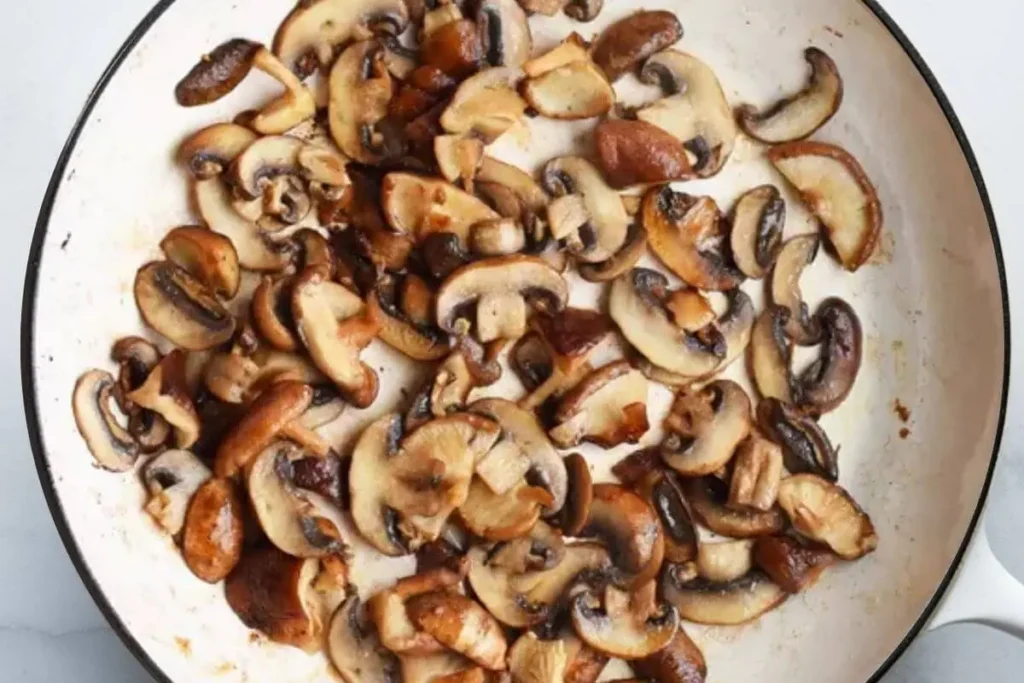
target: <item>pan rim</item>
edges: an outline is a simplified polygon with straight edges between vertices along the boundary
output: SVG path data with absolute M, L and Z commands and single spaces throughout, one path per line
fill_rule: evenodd
M 92 572 L 71 531 L 66 512 L 57 494 L 54 479 L 43 444 L 33 364 L 35 343 L 34 332 L 35 308 L 38 296 L 38 268 L 53 209 L 66 169 L 92 111 L 134 48 L 176 0 L 159 0 L 136 27 L 116 53 L 89 94 L 60 154 L 44 195 L 32 238 L 23 289 L 21 325 L 21 358 L 22 392 L 30 445 L 46 502 L 60 537 L 76 571 L 99 610 L 125 646 L 153 679 L 161 683 L 174 682 L 152 658 L 116 612 Z M 993 451 L 977 503 L 966 532 L 948 569 L 921 614 L 904 637 L 866 682 L 878 683 L 924 629 L 951 585 L 975 534 L 988 498 L 999 455 L 1004 430 L 1009 389 L 1011 352 L 1009 295 L 1002 249 L 993 208 L 977 159 L 957 115 L 936 77 L 905 33 L 876 0 L 860 0 L 879 20 L 909 58 L 929 88 L 955 137 L 970 171 L 983 207 L 992 241 L 999 280 L 1004 332 L 1003 378 Z

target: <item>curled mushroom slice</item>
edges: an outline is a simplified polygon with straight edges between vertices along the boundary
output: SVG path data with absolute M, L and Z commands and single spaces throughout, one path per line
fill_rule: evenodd
M 413 320 L 399 309 L 396 299 L 396 285 L 392 279 L 388 278 L 377 285 L 367 297 L 367 306 L 372 316 L 380 320 L 378 335 L 385 343 L 412 358 L 418 360 L 436 360 L 448 355 L 448 336 L 430 323 L 420 323 Z
M 565 544 L 561 533 L 542 521 L 537 521 L 528 534 L 496 546 L 491 553 L 489 560 L 492 565 L 517 573 L 549 569 L 561 562 L 565 555 Z
M 811 318 L 806 305 L 803 301 L 799 281 L 804 269 L 816 259 L 821 239 L 815 235 L 803 235 L 789 239 L 783 244 L 772 272 L 770 289 L 772 301 L 777 305 L 786 308 L 789 312 L 788 319 L 784 322 L 786 335 L 798 344 L 805 345 L 814 344 L 820 339 L 821 331 L 817 320 Z
M 372 624 L 367 620 L 365 611 L 358 595 L 353 594 L 340 606 L 332 618 L 326 648 L 329 659 L 346 683 L 400 683 L 401 676 L 397 659 L 381 645 Z
M 476 8 L 475 19 L 481 39 L 485 61 L 492 66 L 520 67 L 529 57 L 532 49 L 532 37 L 526 13 L 516 0 L 481 0 Z
M 786 217 L 786 205 L 777 188 L 772 185 L 762 185 L 746 192 L 736 202 L 729 217 L 731 254 L 738 268 L 749 278 L 762 279 L 775 262 L 780 252 L 782 235 Z
M 509 212 L 498 210 L 504 216 L 517 219 L 525 226 L 530 227 L 535 220 L 543 211 L 549 201 L 548 195 L 532 176 L 515 166 L 498 160 L 488 156 L 484 156 L 476 173 L 477 189 L 487 197 L 489 188 L 501 187 L 501 196 L 509 195 L 513 206 Z
M 200 420 L 192 401 L 185 380 L 185 354 L 179 349 L 175 349 L 165 356 L 152 371 L 143 384 L 126 396 L 133 404 L 158 414 L 174 429 L 176 445 L 180 448 L 191 448 L 199 438 L 201 425 Z
M 821 326 L 823 338 L 819 358 L 804 370 L 797 379 L 794 386 L 795 402 L 799 408 L 810 414 L 819 415 L 833 411 L 846 399 L 852 389 L 859 371 L 863 354 L 863 335 L 859 319 L 851 306 L 840 298 L 830 298 L 823 302 L 814 315 Z
M 504 67 L 496 67 L 481 71 L 462 82 L 440 118 L 440 125 L 449 133 L 474 133 L 489 144 L 495 140 L 520 121 L 526 108 L 526 103 L 512 87 L 518 75 L 515 70 Z
M 480 200 L 464 191 L 438 179 L 427 178 L 407 173 L 389 173 L 382 182 L 381 204 L 386 220 L 394 231 L 409 235 L 419 241 L 435 233 L 450 233 L 457 236 L 460 245 L 468 245 L 472 226 L 483 221 L 497 220 L 501 217 Z
M 775 146 L 765 154 L 782 174 L 797 190 L 802 200 L 821 223 L 832 250 L 846 270 L 854 272 L 869 259 L 878 242 L 883 221 L 882 207 L 874 186 L 861 165 L 849 152 L 837 146 L 820 142 L 802 141 Z
M 482 347 L 467 337 L 457 341 L 457 348 L 438 367 L 433 378 L 414 400 L 405 418 L 405 428 L 410 431 L 434 417 L 443 417 L 464 407 L 471 391 L 477 387 L 490 385 L 500 379 L 502 371 L 500 366 Z
M 674 565 L 662 575 L 661 588 L 664 599 L 674 606 L 683 620 L 706 625 L 737 625 L 749 623 L 783 603 L 789 595 L 773 582 L 762 572 L 755 570 L 736 580 L 723 584 L 716 583 L 701 579 L 682 581 L 681 565 Z
M 285 380 L 292 380 L 311 385 L 322 385 L 329 381 L 304 356 L 262 348 L 251 355 L 237 348 L 230 352 L 214 354 L 205 365 L 203 379 L 207 390 L 220 401 L 231 404 L 239 404 L 252 400 L 269 384 Z
M 758 405 L 757 418 L 759 428 L 781 446 L 781 453 L 787 470 L 792 473 L 809 473 L 818 475 L 833 482 L 837 481 L 839 475 L 838 462 L 838 452 L 818 422 L 779 400 L 765 399 Z
M 656 604 L 656 584 L 652 581 L 630 594 L 609 586 L 605 588 L 603 598 L 599 598 L 592 590 L 578 594 L 572 601 L 571 612 L 573 626 L 582 640 L 592 648 L 604 654 L 628 660 L 634 660 L 646 657 L 666 647 L 675 635 L 679 622 L 679 615 L 674 607 L 668 604 Z
M 283 250 L 271 246 L 256 224 L 238 213 L 233 205 L 233 198 L 230 190 L 222 179 L 216 177 L 197 181 L 193 186 L 193 201 L 207 227 L 229 239 L 236 250 L 239 265 L 248 270 L 264 272 L 278 272 L 287 267 L 290 261 L 290 254 Z
M 167 450 L 148 463 L 143 473 L 143 480 L 149 496 L 144 508 L 157 523 L 173 536 L 181 532 L 184 525 L 187 508 L 194 494 L 213 474 L 192 452 L 185 450 Z
M 672 12 L 661 10 L 641 10 L 615 22 L 604 29 L 592 47 L 592 55 L 595 62 L 612 82 L 624 75 L 633 71 L 646 59 L 677 42 L 683 36 L 683 28 L 679 20 Z
M 571 448 L 585 441 L 596 443 L 608 449 L 624 443 L 636 443 L 649 427 L 647 416 L 647 381 L 643 374 L 631 367 L 628 361 L 620 361 L 598 369 L 580 381 L 578 385 L 562 398 L 554 416 L 556 425 L 549 433 L 553 441 L 561 448 Z
M 527 325 L 527 298 L 538 301 L 550 314 L 562 310 L 568 298 L 568 287 L 561 275 L 540 258 L 520 255 L 513 255 L 482 260 L 461 268 L 446 279 L 437 293 L 437 321 L 440 328 L 449 334 L 464 335 L 473 329 L 478 340 L 485 343 L 501 339 L 514 339 L 524 335 Z M 475 326 L 467 316 L 467 309 L 475 309 Z
M 240 275 L 238 255 L 231 241 L 225 236 L 201 227 L 187 226 L 172 229 L 159 244 L 169 260 L 195 277 L 216 294 L 229 299 L 233 298 L 237 293 L 240 285 Z
M 776 399 L 786 402 L 792 401 L 793 387 L 793 380 L 790 367 L 792 358 L 792 344 L 786 334 L 787 323 L 791 320 L 789 311 L 785 308 L 777 306 L 769 306 L 759 317 L 754 326 L 751 337 L 749 359 L 749 368 L 756 387 L 763 399 Z M 801 330 L 806 329 L 800 325 Z
M 688 636 L 680 625 L 673 639 L 662 649 L 646 657 L 631 662 L 631 667 L 640 676 L 663 683 L 703 683 L 707 675 L 707 666 L 702 651 Z
M 578 453 L 573 453 L 566 457 L 564 461 L 568 477 L 568 482 L 566 500 L 559 523 L 565 535 L 572 536 L 578 536 L 582 531 L 590 515 L 590 509 L 593 502 L 593 482 L 587 461 Z
M 338 47 L 369 32 L 388 35 L 398 35 L 406 28 L 409 18 L 406 4 L 401 0 L 361 0 L 354 2 L 347 0 L 312 0 L 298 5 L 281 24 L 276 33 L 273 45 L 274 52 L 287 67 L 302 77 L 309 76 L 318 66 L 328 68 L 335 58 Z
M 367 606 L 369 614 L 376 625 L 381 643 L 388 649 L 397 654 L 411 656 L 427 656 L 444 651 L 444 647 L 431 635 L 418 629 L 407 613 L 406 602 L 413 597 L 431 592 L 448 590 L 460 584 L 465 576 L 467 562 L 463 560 L 455 569 L 444 567 L 425 571 L 398 580 L 393 586 L 377 593 L 369 599 Z
M 599 263 L 583 263 L 578 265 L 578 271 L 581 277 L 589 282 L 609 282 L 623 275 L 634 268 L 647 249 L 647 233 L 639 223 L 635 222 L 629 228 L 624 243 L 618 252 L 607 260 Z
M 241 559 L 243 539 L 242 518 L 242 508 L 233 484 L 229 479 L 213 478 L 202 484 L 193 496 L 187 510 L 183 528 L 182 551 L 187 566 L 199 578 L 208 583 L 217 583 L 227 577 Z
M 698 572 L 701 577 L 714 583 L 724 584 L 737 580 L 748 574 L 753 567 L 752 551 L 753 547 L 753 539 L 743 539 L 699 544 L 696 562 Z
M 745 133 L 762 142 L 772 144 L 796 141 L 808 137 L 831 119 L 839 109 L 843 98 L 843 83 L 835 62 L 823 51 L 815 47 L 805 49 L 804 56 L 811 70 L 807 85 L 798 93 L 775 103 L 761 113 L 750 105 L 742 105 L 737 110 L 738 120 Z
M 661 446 L 663 459 L 667 465 L 684 476 L 696 477 L 715 473 L 730 462 L 738 445 L 749 435 L 752 424 L 751 403 L 743 388 L 729 380 L 719 380 L 700 389 L 687 389 L 679 394 L 665 422 L 667 434 Z
M 589 516 L 581 535 L 598 537 L 608 546 L 616 571 L 613 577 L 617 584 L 627 587 L 637 588 L 656 577 L 664 559 L 664 535 L 656 513 L 649 503 L 632 491 L 616 484 L 594 484 Z
M 588 161 L 580 157 L 562 157 L 550 160 L 543 170 L 543 185 L 557 199 L 549 205 L 547 215 L 552 236 L 567 243 L 569 250 L 578 260 L 589 263 L 603 262 L 615 255 L 626 241 L 629 219 L 618 193 L 608 186 L 597 169 Z
M 728 493 L 724 483 L 714 477 L 706 477 L 702 479 L 685 479 L 680 482 L 681 488 L 695 518 L 713 532 L 734 538 L 748 538 L 779 534 L 785 526 L 785 515 L 777 508 L 765 511 L 748 508 L 741 510 L 730 509 L 726 504 Z
M 599 123 L 594 132 L 594 141 L 603 172 L 612 187 L 621 189 L 632 185 L 659 183 L 693 178 L 694 174 L 686 149 L 680 141 L 660 128 L 644 121 L 620 119 L 608 119 Z
M 114 378 L 106 371 L 92 370 L 81 376 L 76 384 L 72 399 L 72 405 L 77 427 L 98 465 L 110 471 L 122 472 L 131 469 L 139 453 L 139 445 L 132 436 L 119 422 L 113 411 L 116 386 Z
M 551 118 L 568 120 L 583 119 L 603 115 L 610 110 L 615 100 L 615 93 L 602 72 L 590 58 L 578 35 L 574 33 L 569 36 L 564 43 L 545 54 L 529 61 L 522 66 L 528 77 L 521 87 L 522 94 L 531 107 L 541 114 Z M 563 48 L 569 42 L 569 49 Z
M 406 604 L 408 613 L 413 623 L 449 648 L 490 670 L 504 670 L 506 666 L 507 643 L 500 625 L 495 618 L 476 602 L 455 592 L 433 592 L 411 598 Z
M 545 489 L 520 482 L 501 494 L 494 493 L 480 478 L 475 478 L 469 488 L 469 495 L 459 509 L 459 517 L 469 532 L 481 538 L 492 541 L 506 541 L 520 537 L 528 533 L 538 521 L 543 507 L 551 505 L 551 496 Z
M 728 504 L 732 508 L 737 509 L 752 508 L 768 512 L 774 505 L 777 499 L 779 485 L 783 474 L 783 453 L 779 446 L 755 433 L 738 448 L 734 462 Z
M 347 48 L 332 68 L 329 83 L 330 92 L 329 121 L 332 138 L 345 155 L 360 163 L 375 164 L 401 153 L 396 148 L 396 140 L 390 139 L 393 134 L 377 125 L 386 117 L 388 104 L 393 94 L 393 85 L 384 60 L 385 52 L 381 43 L 372 40 L 355 43 Z
M 725 240 L 725 222 L 715 201 L 709 197 L 694 197 L 674 191 L 667 186 L 652 189 L 645 196 L 641 208 L 642 224 L 647 232 L 650 246 L 655 255 L 674 273 L 691 286 L 708 291 L 724 291 L 737 288 L 744 278 L 736 268 L 727 254 Z
M 733 114 L 718 79 L 709 66 L 692 55 L 667 48 L 652 56 L 644 64 L 640 73 L 641 80 L 651 85 L 660 85 L 666 97 L 636 111 L 637 118 L 662 128 L 682 142 L 692 156 L 691 165 L 699 177 L 711 177 L 719 172 L 732 152 L 738 132 Z
M 845 489 L 813 474 L 798 474 L 783 480 L 779 490 L 779 504 L 784 510 L 798 532 L 811 539 L 825 544 L 845 560 L 856 560 L 877 548 L 878 538 L 870 518 L 856 503 Z
M 177 158 L 198 180 L 217 176 L 224 172 L 230 163 L 250 145 L 257 140 L 258 135 L 247 128 L 233 123 L 217 123 L 202 129 L 191 135 L 182 142 L 177 151 Z
M 176 345 L 188 350 L 202 350 L 211 348 L 229 340 L 235 329 L 235 319 L 203 284 L 186 271 L 169 262 L 150 262 L 141 268 L 136 275 L 134 286 L 135 299 L 141 313 L 147 324 Z
M 366 307 L 360 298 L 345 288 L 331 281 L 329 269 L 324 266 L 315 266 L 306 269 L 296 280 L 292 292 L 292 311 L 298 334 L 318 368 L 341 389 L 347 400 L 357 407 L 367 407 L 375 400 L 379 387 L 377 373 L 359 358 L 360 353 L 374 338 L 380 327 L 380 321 L 371 307 Z
M 129 336 L 118 340 L 113 346 L 111 352 L 111 359 L 119 365 L 119 370 L 115 395 L 119 406 L 125 413 L 132 415 L 138 412 L 137 408 L 128 397 L 129 394 L 143 384 L 161 360 L 161 353 L 150 341 L 139 337 Z
M 294 321 L 291 309 L 291 296 L 294 277 L 264 277 L 261 283 L 254 291 L 250 306 L 252 324 L 263 339 L 276 349 L 287 352 L 296 352 L 300 347 L 300 342 L 294 330 Z

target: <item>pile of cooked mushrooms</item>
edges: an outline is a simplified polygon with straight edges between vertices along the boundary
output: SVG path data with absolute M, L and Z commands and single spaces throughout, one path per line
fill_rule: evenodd
M 635 679 L 676 683 L 705 680 L 707 664 L 683 624 L 747 624 L 815 583 L 827 568 L 863 557 L 878 544 L 870 518 L 841 486 L 838 450 L 818 421 L 850 395 L 862 361 L 862 329 L 854 309 L 836 297 L 810 307 L 799 283 L 823 246 L 850 273 L 862 267 L 876 247 L 882 223 L 880 201 L 857 159 L 836 145 L 807 139 L 836 114 L 844 94 L 838 67 L 823 50 L 806 49 L 809 77 L 805 89 L 767 107 L 731 106 L 710 65 L 676 48 L 683 26 L 669 11 L 636 11 L 589 40 L 574 32 L 548 51 L 534 50 L 529 15 L 563 13 L 582 23 L 602 12 L 601 0 L 302 0 L 282 23 L 271 46 L 233 39 L 204 55 L 175 88 L 181 106 L 201 106 L 226 96 L 256 68 L 284 89 L 262 106 L 202 129 L 179 144 L 177 159 L 189 174 L 197 225 L 173 228 L 160 243 L 164 258 L 141 266 L 134 281 L 134 301 L 157 342 L 131 335 L 112 346 L 116 373 L 91 369 L 74 388 L 73 409 L 79 430 L 100 467 L 120 473 L 140 467 L 148 515 L 179 543 L 187 567 L 203 582 L 224 582 L 226 600 L 245 625 L 282 644 L 325 653 L 346 681 L 584 683 L 596 681 L 612 659 L 627 662 Z M 594 120 L 591 152 L 524 169 L 491 155 L 494 141 L 535 119 Z M 724 214 L 713 197 L 686 194 L 676 182 L 715 176 L 726 166 L 741 134 L 751 138 L 787 185 L 752 187 Z M 428 381 L 408 388 L 400 405 L 375 406 L 382 379 L 363 351 L 380 342 L 429 369 Z M 371 594 L 355 580 L 356 543 L 377 557 L 415 557 L 415 568 Z M 632 108 L 617 102 L 615 82 L 632 78 L 660 88 L 660 98 Z M 787 197 L 797 197 L 817 219 L 819 232 L 785 237 Z M 618 460 L 607 478 L 591 472 L 600 450 L 643 441 L 644 447 Z M 647 395 L 653 381 L 676 392 L 670 411 L 652 425 Z M 601 286 L 600 311 L 570 306 L 573 288 Z M 345 440 L 327 437 L 324 427 L 372 406 Z M 753 391 L 721 374 L 745 356 Z M 760 311 L 741 285 L 763 280 L 768 304 Z M 797 370 L 794 348 L 816 347 L 816 360 Z

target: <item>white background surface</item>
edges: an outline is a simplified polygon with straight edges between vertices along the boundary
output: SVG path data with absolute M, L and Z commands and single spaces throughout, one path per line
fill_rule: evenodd
M 0 165 L 0 229 L 7 241 L 0 250 L 0 314 L 4 319 L 0 340 L 0 441 L 4 446 L 0 472 L 0 681 L 15 683 L 146 683 L 149 679 L 109 628 L 85 591 L 63 549 L 41 494 L 26 435 L 19 378 L 21 290 L 27 253 L 41 200 L 57 157 L 87 95 L 120 44 L 150 8 L 149 0 L 33 0 L 7 3 L 0 26 L 0 142 L 6 162 Z M 1016 0 L 973 0 L 968 12 L 960 0 L 887 0 L 883 3 L 925 57 L 948 94 L 978 155 L 1001 228 L 1017 331 L 1010 405 L 1002 456 L 992 496 L 989 530 L 995 551 L 1016 576 L 1024 578 L 1024 423 L 1013 416 L 1024 413 L 1024 348 L 1021 344 L 1024 315 L 1024 233 L 1018 223 L 1024 211 L 1020 158 L 1024 158 L 1024 139 L 1018 128 L 1024 101 L 1024 81 L 1019 74 L 1020 27 L 1024 22 L 1024 4 Z M 980 680 L 989 683 L 1018 683 L 1024 670 L 1024 644 L 982 627 L 956 626 L 922 637 L 887 677 L 886 683 Z

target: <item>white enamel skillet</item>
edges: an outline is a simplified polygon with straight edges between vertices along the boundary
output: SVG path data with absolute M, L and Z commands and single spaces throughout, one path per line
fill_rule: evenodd
M 858 563 L 827 572 L 820 584 L 749 627 L 689 630 L 708 656 L 711 681 L 857 682 L 879 679 L 921 631 L 964 620 L 987 623 L 1024 637 L 1024 590 L 994 561 L 980 524 L 1004 421 L 1010 350 L 1006 286 L 996 227 L 975 159 L 945 96 L 915 50 L 874 0 L 654 0 L 644 6 L 672 9 L 687 31 L 681 45 L 714 67 L 731 101 L 762 104 L 798 87 L 804 77 L 803 48 L 814 44 L 830 53 L 844 75 L 846 97 L 840 112 L 815 138 L 838 143 L 857 155 L 878 187 L 887 220 L 876 262 L 849 276 L 827 258 L 819 258 L 802 281 L 811 301 L 838 294 L 854 304 L 866 331 L 865 362 L 852 396 L 822 423 L 841 450 L 842 483 L 871 515 L 880 537 L 879 551 Z M 23 314 L 23 383 L 28 426 L 42 484 L 62 538 L 89 591 L 126 644 L 157 680 L 295 683 L 330 679 L 324 659 L 253 640 L 223 600 L 222 588 L 192 578 L 174 546 L 142 512 L 143 492 L 136 476 L 98 470 L 76 431 L 69 402 L 75 378 L 87 368 L 104 365 L 112 339 L 143 330 L 130 290 L 136 268 L 157 255 L 158 240 L 170 227 L 190 222 L 185 175 L 173 164 L 172 149 L 185 134 L 250 106 L 262 97 L 257 78 L 217 105 L 189 110 L 175 106 L 171 89 L 199 55 L 232 36 L 268 40 L 294 0 L 161 0 L 126 42 L 95 89 L 58 162 L 38 221 L 28 267 Z M 575 148 L 578 132 L 593 124 L 539 124 L 529 133 L 504 142 L 493 153 L 531 167 Z M 712 194 L 725 207 L 743 190 L 768 180 L 780 185 L 752 143 L 741 143 L 722 175 L 687 190 Z M 401 389 L 412 382 L 409 365 L 376 345 L 368 353 L 385 389 L 374 408 L 342 417 L 348 433 L 396 405 Z M 636 8 L 624 0 L 608 0 L 599 20 L 582 28 L 563 18 L 534 21 L 536 44 L 546 48 L 575 28 L 588 35 Z M 366 591 L 402 568 L 367 564 L 356 569 Z M 814 229 L 791 195 L 787 235 Z M 585 451 L 599 471 L 629 451 L 628 446 L 608 453 Z M 668 393 L 652 391 L 651 411 L 663 410 Z M 911 411 L 906 424 L 892 410 L 897 399 Z M 579 289 L 574 304 L 593 304 L 593 293 Z

